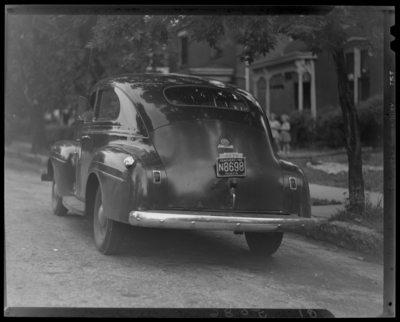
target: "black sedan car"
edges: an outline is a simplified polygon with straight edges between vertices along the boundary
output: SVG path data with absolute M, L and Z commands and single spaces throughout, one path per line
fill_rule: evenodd
M 191 76 L 172 74 L 131 74 L 110 77 L 98 82 L 91 91 L 89 100 L 79 97 L 79 108 L 80 120 L 74 123 L 75 139 L 71 141 L 59 141 L 51 149 L 47 172 L 41 179 L 52 181 L 52 207 L 55 215 L 64 215 L 69 211 L 93 218 L 95 244 L 102 254 L 114 254 L 118 249 L 127 231 L 127 225 L 158 228 L 226 230 L 245 235 L 250 250 L 269 256 L 278 250 L 285 231 L 298 231 L 311 230 L 317 228 L 317 221 L 311 218 L 310 197 L 308 183 L 302 171 L 295 165 L 280 158 L 273 148 L 271 132 L 266 115 L 252 95 L 232 85 Z

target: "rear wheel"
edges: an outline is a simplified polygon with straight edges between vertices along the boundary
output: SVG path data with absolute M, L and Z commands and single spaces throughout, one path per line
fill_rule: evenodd
M 269 256 L 273 254 L 277 251 L 281 244 L 283 236 L 282 232 L 267 233 L 265 232 L 245 232 L 246 241 L 251 251 L 261 255 Z
M 101 189 L 102 188 L 98 187 L 96 195 L 94 208 L 93 219 L 94 238 L 97 249 L 104 255 L 111 255 L 116 253 L 121 245 L 122 244 L 126 229 L 126 225 L 110 219 L 106 217 L 104 210 L 102 202 Z
M 57 216 L 63 216 L 67 214 L 68 210 L 62 203 L 62 198 L 58 196 L 57 187 L 54 177 L 53 176 L 52 191 L 52 205 L 53 213 Z

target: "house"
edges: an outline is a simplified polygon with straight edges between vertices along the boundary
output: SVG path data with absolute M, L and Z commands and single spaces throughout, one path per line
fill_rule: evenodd
M 266 111 L 268 115 L 272 112 L 276 114 L 289 114 L 296 110 L 310 110 L 312 116 L 316 119 L 317 111 L 327 106 L 339 106 L 339 98 L 337 77 L 332 56 L 325 52 L 317 56 L 312 55 L 303 42 L 289 40 L 280 55 L 261 59 L 250 66 L 251 90 L 258 100 L 260 104 Z M 374 95 L 383 94 L 383 57 L 379 55 L 373 56 L 368 49 L 368 45 L 363 37 L 354 37 L 349 39 L 344 49 L 347 65 L 347 72 L 351 85 L 355 104 L 365 100 Z
M 301 41 L 294 41 L 286 36 L 282 36 L 277 46 L 264 57 L 260 58 L 251 65 L 239 62 L 237 57 L 241 51 L 241 46 L 234 42 L 231 34 L 227 34 L 223 42 L 215 49 L 210 49 L 208 45 L 203 43 L 193 43 L 189 45 L 189 41 L 185 31 L 180 31 L 176 40 L 178 52 L 177 58 L 170 68 L 170 72 L 193 75 L 210 78 L 233 84 L 252 93 L 269 116 L 271 112 L 278 115 L 291 113 L 295 111 L 310 110 L 312 116 L 316 118 L 317 112 L 328 106 L 339 106 L 339 97 L 336 72 L 332 56 L 325 52 L 317 56 L 313 55 Z M 355 104 L 365 100 L 374 95 L 383 94 L 383 55 L 372 55 L 368 49 L 365 39 L 361 37 L 351 37 L 344 48 L 347 61 L 348 75 L 352 87 Z
M 245 89 L 245 64 L 238 61 L 238 56 L 241 50 L 240 45 L 233 41 L 232 33 L 228 32 L 225 38 L 218 44 L 216 49 L 211 49 L 207 44 L 194 42 L 189 45 L 189 38 L 185 31 L 180 31 L 176 40 L 175 44 L 178 54 L 175 60 L 170 65 L 170 72 L 185 74 L 215 79 L 224 82 L 234 84 L 241 88 Z

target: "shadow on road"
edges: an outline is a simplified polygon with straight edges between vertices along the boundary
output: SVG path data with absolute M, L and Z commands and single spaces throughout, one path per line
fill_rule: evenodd
M 231 232 L 217 231 L 195 231 L 172 229 L 163 229 L 134 227 L 128 226 L 127 233 L 123 244 L 120 250 L 117 254 L 112 256 L 115 260 L 132 259 L 132 260 L 141 259 L 154 260 L 167 266 L 177 266 L 197 264 L 203 264 L 260 270 L 264 272 L 267 265 L 279 266 L 278 261 L 273 257 L 266 257 L 254 254 L 249 250 L 245 241 L 244 235 L 235 235 Z M 91 220 L 77 215 L 69 214 L 63 218 L 66 222 L 70 224 L 78 235 L 90 242 L 90 237 L 94 246 L 94 244 Z

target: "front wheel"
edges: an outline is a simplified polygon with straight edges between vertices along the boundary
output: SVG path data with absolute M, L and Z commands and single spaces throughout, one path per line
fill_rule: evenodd
M 246 241 L 251 251 L 261 255 L 269 256 L 273 254 L 277 251 L 281 244 L 283 236 L 283 232 L 266 233 L 268 232 L 245 232 Z
M 102 254 L 107 255 L 111 255 L 116 253 L 122 244 L 126 229 L 126 225 L 116 221 L 109 219 L 105 214 L 102 201 L 101 190 L 99 186 L 96 194 L 94 210 L 93 219 L 94 236 L 95 242 L 97 248 Z
M 52 190 L 52 205 L 53 213 L 57 216 L 63 216 L 67 214 L 68 210 L 62 203 L 62 199 L 58 194 L 57 190 L 57 186 L 55 182 L 55 180 L 53 177 Z

